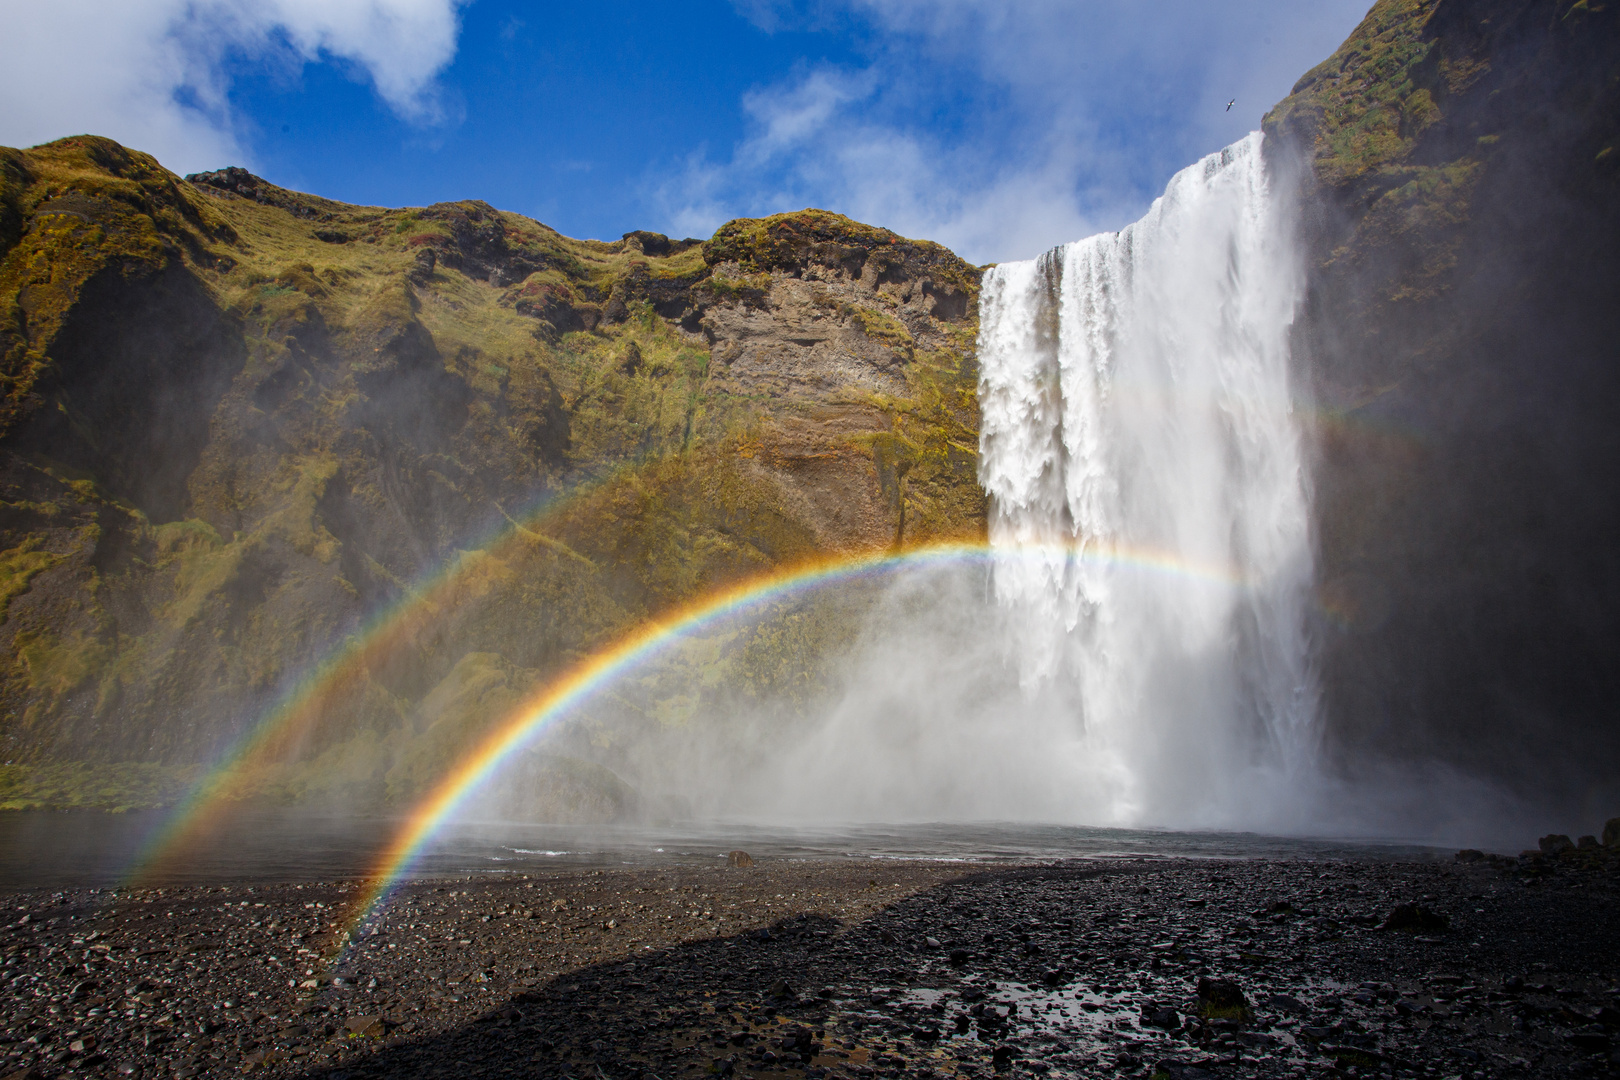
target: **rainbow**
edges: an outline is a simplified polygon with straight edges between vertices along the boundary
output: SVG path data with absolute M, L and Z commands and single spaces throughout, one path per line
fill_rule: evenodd
M 373 665 L 457 604 L 457 592 L 467 581 L 470 568 L 486 557 L 500 558 L 518 544 L 539 544 L 569 558 L 591 562 L 560 542 L 535 531 L 549 517 L 578 504 L 581 498 L 606 486 L 626 470 L 622 468 L 598 480 L 545 499 L 516 520 L 502 511 L 506 521 L 495 533 L 445 562 L 430 576 L 366 622 L 288 689 L 194 786 L 145 845 L 124 875 L 126 884 L 136 884 L 199 840 L 217 819 L 216 808 L 251 792 L 256 779 L 267 767 L 293 758 L 335 701 L 366 677 Z
M 1189 577 L 1229 587 L 1243 587 L 1242 578 L 1219 568 L 1202 568 L 1165 554 L 1094 546 L 993 549 L 986 542 L 934 544 L 902 552 L 872 552 L 833 556 L 755 577 L 694 600 L 640 626 L 547 683 L 502 721 L 449 771 L 435 789 L 415 807 L 384 851 L 352 911 L 350 927 L 363 922 L 396 882 L 403 878 L 430 838 L 482 784 L 515 753 L 570 710 L 682 638 L 753 607 L 837 582 L 886 574 L 900 568 L 977 561 L 1003 560 L 1022 556 L 1122 564 Z

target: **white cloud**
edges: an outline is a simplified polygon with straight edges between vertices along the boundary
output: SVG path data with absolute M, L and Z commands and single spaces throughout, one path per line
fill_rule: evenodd
M 1174 170 L 1245 135 L 1304 72 L 1329 55 L 1362 17 L 1367 0 L 1236 0 L 1217 6 L 1202 0 L 1163 0 L 1150 8 L 1117 0 L 733 0 L 739 11 L 763 30 L 857 25 L 870 46 L 863 66 L 806 69 L 744 97 L 750 134 L 719 160 L 699 150 L 654 186 L 656 207 L 683 232 L 702 236 L 726 219 L 820 205 L 906 234 L 938 239 L 974 261 L 1027 257 L 1055 244 L 1126 223 L 1139 215 Z
M 744 146 L 744 164 L 763 163 L 819 134 L 843 108 L 869 98 L 877 83 L 871 72 L 849 73 L 827 68 L 817 68 L 788 83 L 751 92 L 743 98 L 744 109 L 759 126 L 758 132 Z
M 393 112 L 412 122 L 432 123 L 441 117 L 434 79 L 455 55 L 459 0 L 54 0 L 45 4 L 10 3 L 0 47 L 0 144 L 26 146 L 72 134 L 100 134 L 152 153 L 172 169 L 186 171 L 248 161 L 228 99 L 231 65 L 244 60 L 295 71 L 307 62 L 344 61 L 366 77 Z

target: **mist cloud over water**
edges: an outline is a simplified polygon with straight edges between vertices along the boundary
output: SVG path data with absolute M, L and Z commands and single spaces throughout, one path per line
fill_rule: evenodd
M 981 302 L 981 477 L 991 500 L 990 538 L 998 559 L 983 598 L 956 586 L 869 639 L 845 698 L 801 754 L 805 783 L 786 775 L 769 786 L 775 800 L 821 813 L 1003 816 L 1092 823 L 1275 828 L 1298 810 L 1292 791 L 1311 769 L 1315 697 L 1303 631 L 1312 569 L 1303 459 L 1290 386 L 1288 336 L 1302 284 L 1287 201 L 1272 192 L 1256 135 L 1181 172 L 1141 223 L 988 272 Z M 861 776 L 860 762 L 887 762 L 888 777 Z

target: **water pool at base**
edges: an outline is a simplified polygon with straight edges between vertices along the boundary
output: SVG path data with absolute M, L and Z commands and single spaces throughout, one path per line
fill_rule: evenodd
M 757 860 L 858 859 L 872 862 L 875 874 L 885 859 L 955 860 L 965 866 L 1078 859 L 1396 859 L 1440 857 L 1451 852 L 1414 841 L 1285 838 L 1246 833 L 1190 832 L 1016 823 L 942 823 L 791 826 L 718 821 L 651 825 L 544 825 L 498 822 L 446 826 L 410 870 L 413 876 L 529 874 L 572 870 L 714 864 L 741 849 Z M 156 885 L 332 880 L 364 877 L 374 870 L 379 853 L 400 827 L 398 819 L 265 810 L 238 812 L 185 854 L 142 876 L 141 884 Z M 167 813 L 13 812 L 0 815 L 0 889 L 106 887 L 127 883 L 142 853 L 168 819 Z

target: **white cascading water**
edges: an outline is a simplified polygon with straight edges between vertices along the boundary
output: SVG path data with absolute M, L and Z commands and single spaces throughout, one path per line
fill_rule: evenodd
M 1032 261 L 1002 264 L 985 275 L 981 304 L 981 480 L 990 496 L 996 596 L 1009 614 L 1019 674 L 1031 707 L 1063 685 L 1076 705 L 1088 783 L 1111 789 L 1075 793 L 1077 802 L 1118 822 L 1286 828 L 1312 760 L 1315 696 L 1304 628 L 1313 561 L 1301 434 L 1291 391 L 1289 340 L 1303 281 L 1286 200 L 1273 190 L 1257 133 L 1179 173 L 1143 219 L 1123 230 L 1062 246 Z

